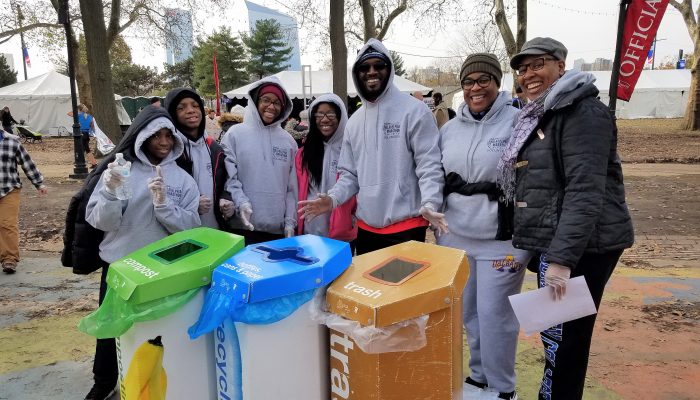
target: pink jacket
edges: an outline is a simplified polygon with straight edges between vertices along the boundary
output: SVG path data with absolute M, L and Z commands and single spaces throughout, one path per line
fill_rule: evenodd
M 353 241 L 357 236 L 357 225 L 355 222 L 354 214 L 356 209 L 356 199 L 354 195 L 351 199 L 332 210 L 330 218 L 328 237 L 334 239 L 346 241 Z M 309 177 L 308 170 L 302 168 L 302 161 L 303 147 L 296 152 L 295 163 L 298 186 L 298 200 L 307 200 L 309 185 Z M 297 234 L 303 234 L 304 220 L 297 215 Z

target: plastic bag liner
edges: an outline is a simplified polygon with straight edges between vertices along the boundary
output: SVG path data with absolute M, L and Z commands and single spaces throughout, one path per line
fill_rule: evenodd
M 154 320 L 162 318 L 175 312 L 192 299 L 201 288 L 196 288 L 139 304 L 132 304 L 120 297 L 115 291 L 108 287 L 104 300 L 98 309 L 80 320 L 78 327 L 80 331 L 100 339 L 119 337 L 131 328 L 134 323 Z
M 325 300 L 325 287 L 317 291 L 309 305 L 309 312 L 313 321 L 327 326 L 350 337 L 357 346 L 364 352 L 368 354 L 374 354 L 394 352 L 405 352 L 419 350 L 427 345 L 426 331 L 429 315 L 424 315 L 380 328 L 372 326 L 361 326 L 359 322 L 347 319 L 324 310 Z
M 294 312 L 305 303 L 312 299 L 314 294 L 314 289 L 309 290 L 271 299 L 255 303 L 244 303 L 239 296 L 235 296 L 230 292 L 225 293 L 219 290 L 217 286 L 213 286 L 207 293 L 198 321 L 187 330 L 191 340 L 214 330 L 228 317 L 235 322 L 260 325 L 273 323 L 282 320 Z

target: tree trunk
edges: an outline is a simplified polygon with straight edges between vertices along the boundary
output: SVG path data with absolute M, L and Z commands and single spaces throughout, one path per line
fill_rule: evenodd
M 698 63 L 697 58 L 700 53 L 700 45 L 696 40 L 694 65 L 691 70 L 691 83 L 684 121 L 681 129 L 692 130 L 700 130 L 700 89 L 698 86 L 698 79 L 700 76 L 700 63 Z
M 365 44 L 370 38 L 376 37 L 376 24 L 374 12 L 374 8 L 372 5 L 370 0 L 359 0 L 363 15 L 364 27 L 364 40 Z
M 516 45 L 515 53 L 519 52 L 523 45 L 526 41 L 527 31 L 527 0 L 517 0 L 517 22 Z
M 332 65 L 333 81 L 333 92 L 341 98 L 347 108 L 347 48 L 345 39 L 344 24 L 344 0 L 335 0 L 330 2 L 329 27 Z
M 88 69 L 90 80 L 90 92 L 92 96 L 93 114 L 100 127 L 115 144 L 121 140 L 121 135 L 114 98 L 109 53 L 110 44 L 107 38 L 102 2 L 91 0 L 80 0 L 80 5 L 85 38 L 88 63 Z

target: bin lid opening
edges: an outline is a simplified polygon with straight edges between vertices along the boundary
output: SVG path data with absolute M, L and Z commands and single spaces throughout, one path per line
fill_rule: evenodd
M 263 254 L 263 260 L 269 262 L 290 262 L 305 265 L 312 265 L 320 260 L 317 258 L 304 255 L 304 249 L 300 247 L 290 247 L 278 248 L 267 245 L 260 245 L 252 248 L 252 250 Z
M 400 285 L 418 274 L 430 266 L 429 262 L 418 261 L 400 257 L 393 257 L 388 260 L 366 271 L 363 275 L 366 278 L 387 285 Z
M 148 255 L 166 264 L 172 264 L 182 259 L 205 249 L 208 247 L 207 245 L 193 240 L 187 239 L 163 249 L 157 250 Z

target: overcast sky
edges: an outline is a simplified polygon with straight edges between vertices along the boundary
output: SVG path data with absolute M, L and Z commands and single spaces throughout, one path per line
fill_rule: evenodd
M 599 57 L 612 59 L 614 55 L 619 2 L 614 0 L 528 0 L 528 38 L 539 36 L 551 36 L 563 42 L 569 51 L 566 67 L 571 67 L 575 59 L 584 58 L 588 63 Z M 418 30 L 412 20 L 400 19 L 394 22 L 393 27 L 385 42 L 389 49 L 401 52 L 407 67 L 431 65 L 441 57 L 454 55 L 455 41 L 467 27 L 463 23 L 444 28 L 444 32 L 436 32 L 430 27 Z M 658 34 L 656 66 L 665 60 L 677 59 L 679 48 L 689 52 L 694 48 L 680 13 L 670 5 L 660 26 Z M 164 48 L 150 48 L 140 40 L 126 36 L 136 62 L 149 62 L 145 65 L 155 66 L 162 70 L 165 54 Z M 29 78 L 45 73 L 52 67 L 41 51 L 30 44 L 29 49 L 32 67 L 27 69 Z M 23 80 L 19 37 L 0 45 L 0 53 L 13 53 L 19 81 Z M 257 3 L 290 14 L 283 1 L 271 0 L 253 0 Z M 302 52 L 302 64 L 311 64 L 313 69 L 320 69 L 320 64 L 317 55 Z M 473 0 L 465 0 L 465 7 L 470 13 L 475 11 L 470 5 Z M 208 23 L 208 29 L 217 25 Z M 349 49 L 349 53 L 354 53 L 353 49 Z

